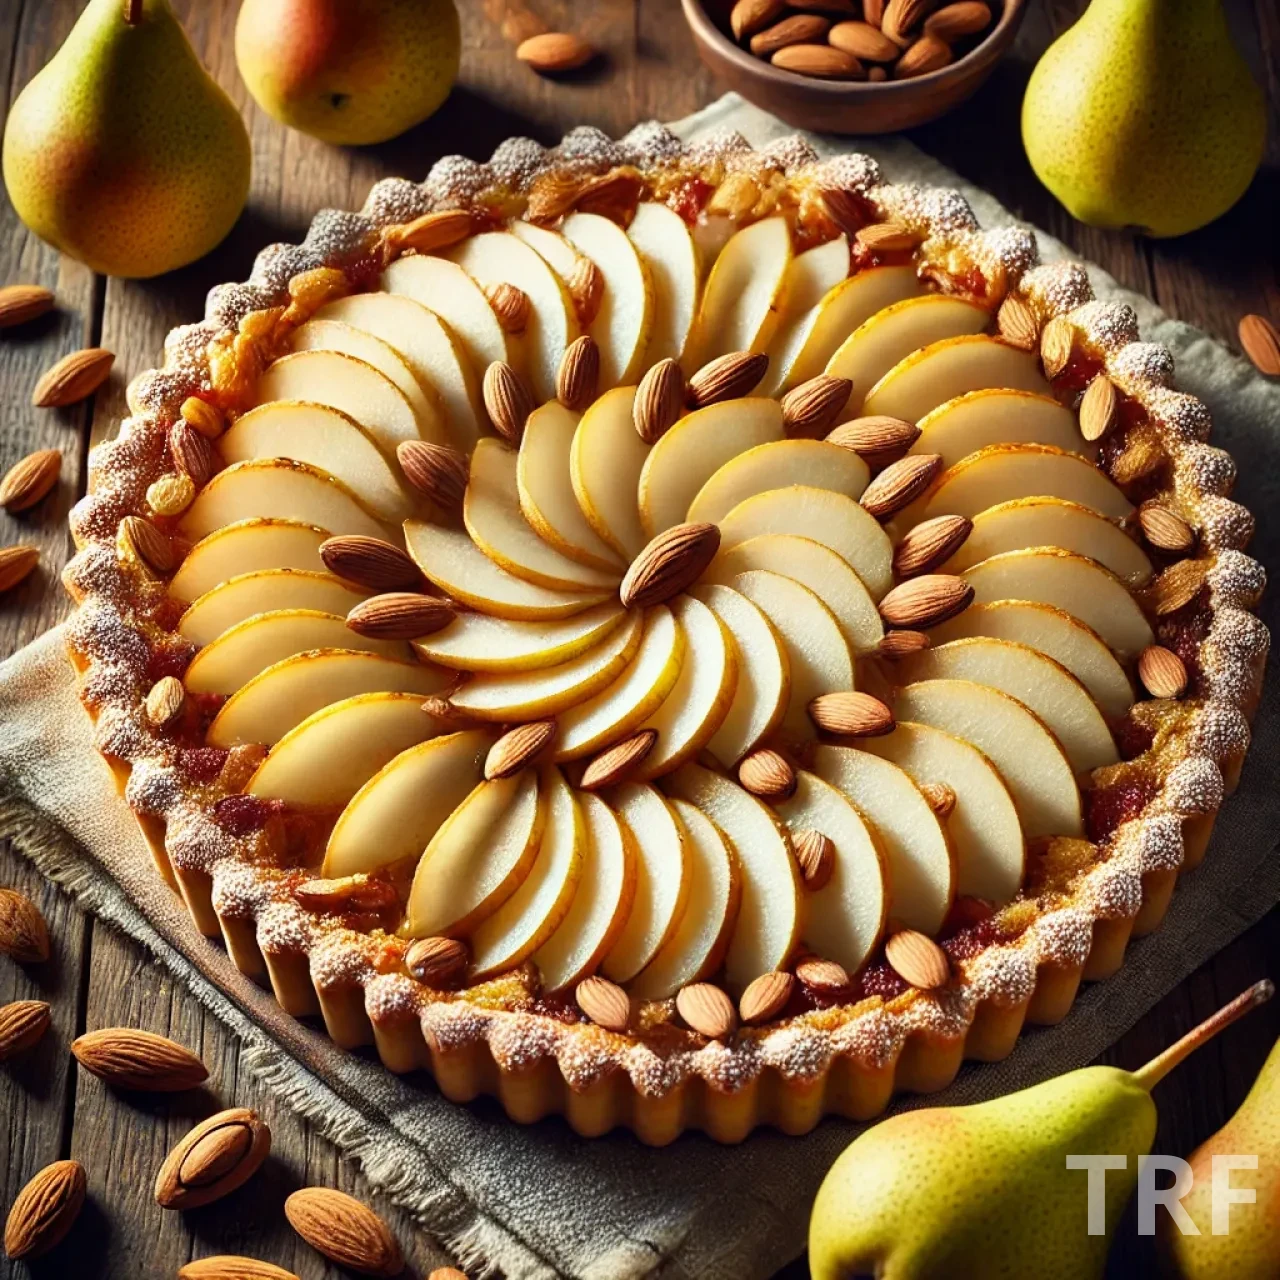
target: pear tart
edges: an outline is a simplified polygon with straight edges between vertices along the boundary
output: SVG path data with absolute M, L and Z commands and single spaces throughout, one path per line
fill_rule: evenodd
M 79 606 L 67 635 L 99 746 L 192 921 L 296 1016 L 319 1014 L 340 1046 L 374 1045 L 389 1070 L 429 1069 L 451 1099 L 495 1093 L 517 1121 L 560 1112 L 585 1135 L 621 1125 L 658 1144 L 692 1126 L 731 1142 L 762 1122 L 804 1132 L 825 1113 L 874 1116 L 898 1089 L 937 1090 L 969 1059 L 1007 1055 L 1024 1024 L 1061 1020 L 1081 983 L 1118 970 L 1128 939 L 1158 926 L 1180 870 L 1196 863 L 1243 760 L 1269 638 L 1253 614 L 1263 570 L 1243 553 L 1253 528 L 1202 403 L 1174 389 L 1169 351 L 1141 340 L 1130 308 L 1094 300 L 1082 266 L 1041 263 L 1026 229 L 981 230 L 958 193 L 888 183 L 866 156 L 821 160 L 798 138 L 755 151 L 734 134 L 687 146 L 653 123 L 617 142 L 583 128 L 549 151 L 523 138 L 502 144 L 487 164 L 446 157 L 423 183 L 379 182 L 361 213 L 320 212 L 302 244 L 267 247 L 247 283 L 215 287 L 203 322 L 172 331 L 163 366 L 134 379 L 119 437 L 95 449 L 65 582 Z

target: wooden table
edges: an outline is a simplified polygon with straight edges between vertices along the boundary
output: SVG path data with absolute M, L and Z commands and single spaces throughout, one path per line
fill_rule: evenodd
M 197 317 L 210 284 L 246 276 L 256 249 L 271 241 L 299 238 L 319 206 L 358 207 L 372 181 L 389 173 L 420 179 L 438 155 L 455 150 L 483 159 L 502 138 L 523 132 L 550 143 L 573 124 L 592 123 L 615 135 L 646 117 L 676 118 L 716 98 L 719 88 L 695 60 L 675 0 L 533 0 L 552 24 L 579 31 L 607 52 L 600 65 L 568 84 L 540 80 L 516 63 L 493 18 L 503 0 L 460 0 L 464 33 L 463 77 L 448 104 L 434 119 L 388 145 L 343 152 L 286 130 L 258 111 L 238 78 L 233 55 L 234 0 L 174 0 L 196 48 L 246 115 L 254 141 L 255 174 L 251 204 L 228 241 L 201 263 L 157 281 L 104 280 L 45 246 L 23 228 L 7 204 L 0 214 L 0 282 L 34 281 L 56 289 L 60 309 L 46 320 L 0 340 L 0 472 L 35 448 L 59 447 L 65 458 L 60 489 L 29 516 L 0 516 L 0 544 L 35 541 L 44 553 L 41 571 L 0 603 L 0 656 L 12 652 L 68 613 L 57 575 L 70 550 L 66 512 L 84 488 L 87 447 L 112 432 L 125 410 L 123 389 L 130 376 L 156 362 L 167 329 Z M 70 1241 L 31 1274 L 121 1279 L 170 1277 L 190 1257 L 239 1251 L 275 1261 L 311 1280 L 340 1275 L 295 1238 L 279 1211 L 288 1191 L 313 1182 L 367 1194 L 360 1175 L 254 1079 L 240 1074 L 236 1043 L 135 946 L 78 909 L 0 845 L 0 883 L 21 888 L 42 905 L 56 944 L 51 962 L 26 969 L 0 959 L 0 1002 L 39 996 L 54 1006 L 54 1028 L 36 1054 L 0 1070 L 0 1108 L 8 1153 L 0 1170 L 0 1205 L 7 1206 L 33 1173 L 51 1160 L 72 1155 L 87 1166 L 91 1200 Z M 1272 0 L 1229 0 L 1240 45 L 1252 51 L 1272 102 L 1270 162 L 1241 204 L 1212 228 L 1173 242 L 1154 242 L 1084 227 L 1072 221 L 1032 177 L 1018 141 L 1018 107 L 1030 66 L 1052 37 L 1084 8 L 1083 0 L 1048 0 L 1032 8 L 1013 55 L 978 96 L 954 115 L 913 135 L 920 145 L 1181 318 L 1232 342 L 1238 316 L 1252 310 L 1280 316 L 1275 233 L 1280 147 L 1280 13 Z M 262 1176 L 221 1204 L 185 1215 L 162 1212 L 150 1196 L 154 1170 L 193 1116 L 233 1102 L 260 1108 L 275 1131 L 275 1154 Z M 1157 1150 L 1184 1154 L 1223 1122 L 1240 1102 L 1280 1028 L 1280 1000 L 1202 1052 L 1159 1090 L 1162 1117 Z M 125 1023 L 168 1033 L 199 1051 L 212 1070 L 208 1092 L 167 1102 L 119 1097 L 76 1068 L 65 1047 L 82 1030 Z M 1134 1066 L 1263 973 L 1280 978 L 1280 912 L 1274 912 L 1155 1007 L 1105 1058 Z M 57 49 L 81 6 L 78 0 L 0 0 L 6 104 Z M 65 353 L 95 343 L 117 352 L 116 373 L 94 402 L 59 411 L 30 409 L 29 392 L 40 372 Z M 420 1271 L 440 1261 L 426 1238 L 376 1196 Z M 1115 1274 L 1133 1274 L 1144 1254 L 1130 1222 L 1117 1249 Z M 4 1276 L 27 1274 L 21 1266 L 2 1264 Z

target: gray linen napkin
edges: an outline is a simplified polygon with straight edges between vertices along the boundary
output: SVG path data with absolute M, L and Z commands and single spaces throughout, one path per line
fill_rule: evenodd
M 626 1134 L 585 1142 L 556 1120 L 527 1129 L 508 1123 L 493 1103 L 458 1108 L 441 1099 L 427 1078 L 396 1079 L 367 1057 L 337 1052 L 324 1036 L 283 1015 L 269 996 L 237 973 L 220 948 L 195 935 L 177 898 L 161 882 L 103 763 L 96 757 L 56 630 L 0 666 L 0 827 L 49 876 L 146 947 L 242 1040 L 245 1063 L 363 1167 L 371 1182 L 404 1206 L 478 1274 L 484 1267 L 518 1280 L 562 1275 L 579 1280 L 620 1280 L 649 1275 L 735 1280 L 766 1277 L 804 1248 L 810 1202 L 826 1170 L 857 1130 L 852 1124 L 830 1119 L 804 1139 L 760 1131 L 738 1148 L 724 1148 L 693 1134 L 660 1151 L 648 1150 Z M 1165 993 L 1280 900 L 1280 858 L 1273 856 L 1280 824 L 1280 792 L 1273 783 L 1280 752 L 1276 679 L 1270 681 L 1257 718 L 1254 743 L 1240 789 L 1223 810 L 1208 859 L 1180 885 L 1163 930 L 1132 946 L 1123 979 L 1088 988 L 1062 1027 L 1027 1033 L 1006 1062 L 966 1070 L 940 1100 L 953 1103 L 995 1096 L 1084 1064 L 1110 1045 Z M 1239 497 L 1262 517 L 1254 553 L 1268 564 L 1277 563 L 1277 530 L 1266 517 L 1280 495 L 1280 386 L 1266 382 L 1219 344 L 1093 270 L 1098 296 L 1120 298 L 1137 308 L 1145 336 L 1169 344 L 1177 358 L 1179 386 L 1206 400 L 1216 415 L 1215 442 L 1231 450 L 1240 465 Z M 987 226 L 1012 221 L 998 203 L 901 139 L 877 139 L 865 146 L 892 178 L 958 187 Z M 687 138 L 734 127 L 759 146 L 790 130 L 731 95 L 677 127 Z M 1044 258 L 1064 256 L 1064 246 L 1041 234 Z M 824 154 L 838 148 L 836 140 L 813 138 Z M 1263 607 L 1275 627 L 1275 593 Z

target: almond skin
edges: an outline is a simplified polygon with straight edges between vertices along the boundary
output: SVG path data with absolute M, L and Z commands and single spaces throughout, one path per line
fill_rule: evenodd
M 340 535 L 326 540 L 319 549 L 321 558 L 327 568 L 338 577 L 375 591 L 393 591 L 421 586 L 422 576 L 416 564 L 398 547 L 379 539 L 362 535 Z
M 0 1008 L 0 1062 L 5 1061 L 33 1047 L 45 1034 L 50 1024 L 51 1016 L 50 1006 L 43 1001 L 27 1000 L 10 1003 Z
M 329 879 L 317 878 L 304 881 L 294 888 L 293 895 L 296 901 L 307 909 L 320 912 L 358 911 L 375 913 L 386 909 L 398 901 L 394 886 L 384 879 L 362 873 L 357 873 L 350 876 Z
M 749 44 L 750 51 L 758 57 L 767 58 L 773 53 L 788 45 L 800 43 L 818 43 L 829 36 L 828 29 L 830 25 L 828 20 L 816 15 L 802 14 L 785 18 L 753 36 Z M 855 49 L 846 51 L 856 53 Z
M 387 239 L 400 251 L 414 250 L 423 254 L 435 253 L 458 244 L 471 235 L 472 223 L 470 211 L 462 209 L 429 212 L 407 223 L 391 228 Z
M 32 395 L 32 404 L 36 407 L 65 407 L 90 396 L 105 382 L 110 373 L 115 358 L 113 353 L 103 348 L 86 348 L 63 357 L 43 374 L 37 383 Z
M 36 505 L 52 490 L 60 474 L 62 455 L 57 449 L 48 449 L 35 452 L 22 459 L 11 468 L 0 483 L 0 506 L 11 512 L 24 511 Z
M 833 26 L 827 36 L 829 43 L 863 61 L 876 62 L 894 62 L 901 53 L 900 47 L 869 21 L 845 21 Z
M 571 343 L 564 353 L 557 373 L 556 390 L 557 398 L 564 407 L 576 412 L 584 410 L 595 400 L 598 386 L 600 369 L 600 353 L 598 345 L 590 335 L 584 334 Z
M 957 515 L 948 515 L 931 519 L 913 527 L 902 539 L 894 550 L 893 569 L 898 578 L 908 578 L 931 572 L 942 565 L 960 549 L 972 530 L 972 523 L 968 518 Z
M 469 473 L 468 458 L 458 450 L 448 446 L 420 440 L 399 442 L 396 452 L 402 471 L 412 487 L 421 492 L 445 513 L 454 517 L 461 517 Z
M 999 335 L 1007 344 L 1028 352 L 1036 350 L 1039 340 L 1039 325 L 1035 314 L 1029 304 L 1016 295 L 1011 294 L 1006 296 L 997 312 L 997 328 Z
M 145 709 L 148 719 L 155 728 L 163 730 L 175 724 L 182 716 L 185 707 L 186 693 L 183 684 L 177 677 L 170 675 L 161 678 L 149 691 L 145 700 Z
M 693 584 L 707 567 L 719 549 L 721 530 L 714 524 L 703 522 L 690 522 L 673 526 L 655 536 L 633 561 L 622 581 L 618 594 L 624 607 L 646 608 L 669 600 Z
M 1176 611 L 1192 601 L 1200 592 L 1207 578 L 1208 568 L 1206 561 L 1184 560 L 1171 565 L 1159 573 L 1147 587 L 1147 594 L 1151 609 L 1160 617 Z
M 575 1000 L 579 1008 L 591 1021 L 604 1028 L 619 1033 L 625 1032 L 631 1016 L 631 999 L 621 987 L 600 975 L 594 975 L 579 982 L 575 990 Z
M 25 895 L 12 889 L 0 889 L 0 952 L 8 955 L 20 963 L 38 963 L 48 960 L 50 953 L 49 936 L 43 916 L 36 905 Z
M 449 987 L 462 975 L 470 961 L 467 944 L 461 940 L 441 937 L 431 937 L 414 940 L 405 954 L 406 969 L 416 978 L 429 986 L 441 989 Z
M 896 725 L 892 712 L 888 706 L 870 694 L 857 691 L 841 691 L 821 695 L 811 701 L 808 708 L 810 716 L 819 729 L 838 736 L 855 737 L 881 736 L 892 732 Z
M 850 380 L 823 374 L 806 381 L 785 394 L 779 402 L 783 413 L 783 419 L 788 435 L 815 439 L 832 424 L 843 410 L 853 386 Z
M 688 401 L 693 408 L 701 408 L 720 401 L 747 396 L 759 383 L 768 366 L 768 356 L 763 353 L 735 352 L 717 358 L 704 365 L 689 379 L 687 391 Z
M 557 727 L 555 720 L 548 719 L 517 726 L 500 737 L 490 749 L 486 758 L 484 771 L 486 779 L 491 780 L 511 777 L 536 760 L 556 737 Z
M 991 21 L 991 10 L 980 0 L 961 0 L 938 10 L 925 19 L 923 26 L 924 33 L 938 38 L 950 44 L 969 35 L 973 35 L 985 30 Z
M 795 769 L 778 751 L 768 748 L 758 748 L 746 756 L 738 765 L 738 779 L 743 788 L 752 794 L 769 801 L 781 801 L 790 798 L 795 792 L 797 785 Z
M 692 1030 L 711 1040 L 722 1040 L 732 1035 L 737 1025 L 737 1015 L 731 1000 L 722 989 L 710 983 L 703 982 L 689 985 L 681 989 L 676 996 L 676 1008 L 681 1018 Z
M 1243 350 L 1259 371 L 1268 377 L 1280 377 L 1280 332 L 1272 322 L 1263 316 L 1251 314 L 1242 318 L 1238 326 L 1238 336 Z
M 192 1128 L 173 1148 L 158 1171 L 154 1187 L 155 1199 L 161 1207 L 172 1210 L 188 1210 L 215 1202 L 246 1183 L 266 1160 L 271 1148 L 271 1132 L 255 1111 L 245 1108 L 232 1108 L 208 1117 Z
M 904 80 L 931 73 L 950 64 L 954 57 L 950 45 L 935 36 L 925 35 L 909 46 L 893 68 L 894 80 Z
M 71 1051 L 83 1068 L 116 1088 L 135 1091 L 160 1092 L 178 1092 L 196 1087 L 209 1077 L 207 1068 L 194 1053 L 166 1037 L 134 1028 L 117 1027 L 102 1029 L 84 1034 L 72 1043 Z
M 54 307 L 55 297 L 52 291 L 37 285 L 23 284 L 14 284 L 0 288 L 0 329 L 8 329 L 35 319 L 49 312 Z
M 930 646 L 930 637 L 921 631 L 895 629 L 890 629 L 884 634 L 877 647 L 878 656 L 887 660 L 894 661 L 924 650 Z
M 739 1006 L 739 1014 L 743 1023 L 750 1025 L 756 1025 L 767 1022 L 778 1016 L 787 1004 L 794 989 L 795 979 L 792 974 L 782 971 L 774 971 L 759 976 L 750 983 L 742 995 Z
M 374 1211 L 352 1197 L 334 1190 L 312 1187 L 295 1192 L 287 1198 L 284 1208 L 287 1219 L 301 1238 L 327 1258 L 360 1274 L 387 1277 L 398 1275 L 405 1265 L 399 1246 L 387 1225 Z
M 909 251 L 920 245 L 921 237 L 902 224 L 890 222 L 867 225 L 859 229 L 856 235 L 857 241 L 870 251 L 888 253 Z
M 792 847 L 806 887 L 810 892 L 818 892 L 828 884 L 834 870 L 835 848 L 833 841 L 823 833 L 813 828 L 804 828 L 791 834 Z
M 820 991 L 834 991 L 849 986 L 849 976 L 846 970 L 835 961 L 814 956 L 803 959 L 796 965 L 796 977 L 807 986 Z
M 580 323 L 584 327 L 589 327 L 597 317 L 603 297 L 604 283 L 603 275 L 594 262 L 586 258 L 581 258 L 567 283 L 567 287 Z
M 891 463 L 873 479 L 859 500 L 864 509 L 879 520 L 885 520 L 903 509 L 921 495 L 942 469 L 942 456 L 937 454 L 912 454 Z
M 1162 646 L 1152 645 L 1143 650 L 1139 657 L 1137 666 L 1139 677 L 1143 685 L 1153 698 L 1178 698 L 1185 692 L 1188 681 L 1188 674 L 1185 664 L 1177 654 Z
M 826 441 L 852 450 L 864 459 L 873 472 L 880 470 L 904 455 L 921 435 L 915 424 L 883 415 L 876 415 L 856 419 L 838 426 L 827 435 Z
M 669 358 L 659 362 L 646 372 L 639 385 L 633 405 L 633 421 L 638 434 L 646 443 L 653 444 L 677 421 L 683 411 L 686 393 L 684 375 L 678 363 Z
M 974 589 L 965 579 L 950 575 L 928 574 L 912 578 L 891 590 L 881 601 L 879 607 L 881 616 L 890 627 L 925 631 L 959 614 L 973 601 Z
M 946 985 L 950 976 L 949 962 L 941 947 L 925 934 L 909 929 L 902 929 L 892 934 L 885 944 L 885 956 L 891 967 L 909 984 L 923 990 L 930 990 Z
M 519 335 L 525 331 L 531 312 L 531 302 L 527 294 L 516 286 L 504 282 L 484 288 L 486 295 L 504 331 L 513 335 Z
M 517 58 L 541 74 L 548 75 L 564 73 L 583 66 L 595 56 L 595 48 L 576 34 L 559 32 L 547 32 L 527 38 L 519 44 L 516 51 Z
M 210 439 L 184 420 L 179 419 L 171 428 L 169 436 L 170 453 L 177 469 L 190 477 L 197 487 L 202 487 L 219 468 L 220 464 L 215 448 Z
M 1104 438 L 1111 430 L 1115 423 L 1119 406 L 1119 395 L 1114 385 L 1105 373 L 1099 373 L 1091 381 L 1081 401 L 1079 411 L 1079 423 L 1083 439 L 1092 442 Z
M 1190 549 L 1195 543 L 1195 534 L 1182 518 L 1166 507 L 1154 502 L 1149 502 L 1142 505 L 1138 512 L 1140 526 L 1148 542 L 1158 549 L 1174 553 L 1181 553 Z
M 1061 317 L 1055 317 L 1048 322 L 1040 337 L 1040 356 L 1045 375 L 1050 379 L 1056 378 L 1066 367 L 1070 361 L 1074 344 L 1074 329 L 1068 321 Z
M 33 546 L 20 545 L 0 548 L 0 593 L 13 589 L 26 579 L 39 563 L 40 555 L 39 550 Z
M 843 80 L 864 79 L 866 74 L 863 64 L 853 55 L 829 45 L 813 44 L 793 44 L 780 49 L 772 55 L 771 61 L 774 66 L 798 74 L 814 78 Z
M 454 609 L 447 601 L 416 593 L 396 592 L 377 595 L 359 603 L 350 610 L 346 620 L 349 628 L 360 635 L 387 640 L 413 640 L 432 634 L 449 625 L 457 617 Z
M 217 1255 L 191 1262 L 180 1268 L 177 1274 L 178 1280 L 300 1280 L 296 1274 L 269 1263 L 237 1255 Z
M 496 430 L 511 444 L 519 445 L 526 421 L 535 406 L 532 393 L 523 378 L 505 361 L 495 361 L 486 370 L 483 382 L 483 396 L 485 407 Z
M 785 0 L 737 0 L 730 13 L 730 27 L 735 39 L 740 41 L 753 35 L 771 23 L 784 12 L 786 7 Z
M 651 752 L 657 740 L 657 730 L 647 729 L 639 732 L 597 755 L 588 765 L 579 783 L 580 789 L 590 791 L 613 786 L 625 780 L 629 775 Z
M 921 24 L 926 15 L 935 7 L 936 0 L 889 0 L 880 23 L 885 35 L 903 47 L 911 42 L 912 34 Z
M 117 539 L 118 548 L 125 554 L 126 558 L 137 557 L 157 573 L 166 574 L 176 566 L 176 558 L 170 539 L 148 520 L 139 516 L 129 515 L 122 520 L 118 530 Z
M 937 817 L 946 819 L 954 809 L 957 799 L 954 789 L 944 783 L 923 783 L 919 788 Z
M 10 1260 L 35 1259 L 51 1251 L 67 1234 L 79 1215 L 86 1197 L 87 1180 L 83 1166 L 75 1160 L 64 1160 L 48 1165 L 37 1173 L 19 1193 L 11 1208 L 5 1225 L 4 1242 L 5 1251 Z

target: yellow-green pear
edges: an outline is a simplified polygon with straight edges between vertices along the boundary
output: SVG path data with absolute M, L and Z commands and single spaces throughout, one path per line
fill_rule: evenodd
M 105 275 L 148 277 L 182 266 L 204 255 L 225 237 L 243 209 L 250 185 L 251 153 L 247 131 L 234 105 L 201 65 L 167 0 L 90 0 L 62 47 L 20 94 L 9 116 L 4 134 L 3 171 L 8 193 L 20 217 L 39 237 Z
M 1195 1180 L 1191 1190 L 1181 1201 L 1200 1234 L 1184 1234 L 1167 1214 L 1157 1220 L 1161 1251 L 1172 1275 L 1187 1280 L 1275 1280 L 1280 1273 L 1280 1041 L 1274 1047 L 1243 1104 L 1227 1124 L 1193 1153 L 1189 1161 Z M 1257 1169 L 1220 1167 L 1233 1192 L 1253 1192 L 1253 1202 L 1228 1198 L 1226 1185 L 1214 1192 L 1214 1157 L 1254 1157 Z M 1221 1233 L 1215 1234 L 1215 1209 L 1223 1217 Z
M 902 1112 L 859 1135 L 833 1165 L 815 1199 L 810 1223 L 809 1258 L 813 1280 L 843 1280 L 869 1274 L 885 1280 L 1029 1280 L 1085 1280 L 1102 1275 L 1112 1232 L 1138 1179 L 1138 1156 L 1150 1153 L 1158 1118 L 1149 1090 L 1187 1054 L 1272 993 L 1271 983 L 1259 983 L 1137 1072 L 1089 1066 L 1008 1096 L 976 1105 Z M 1105 1232 L 1089 1235 L 1089 1170 L 1067 1167 L 1068 1156 L 1124 1156 L 1126 1167 L 1105 1171 Z
M 1244 193 L 1260 163 L 1265 142 L 1266 112 L 1264 98 L 1230 36 L 1220 0 L 1093 0 L 1083 17 L 1050 47 L 1032 73 L 1022 108 L 1022 133 L 1027 155 L 1038 177 L 1078 220 L 1111 228 L 1133 227 L 1155 237 L 1177 236 L 1207 224 L 1230 208 Z
M 332 144 L 378 143 L 398 135 L 433 114 L 448 95 L 457 76 L 460 57 L 460 27 L 453 0 L 244 0 L 236 25 L 235 54 L 244 81 L 261 108 L 280 122 Z

